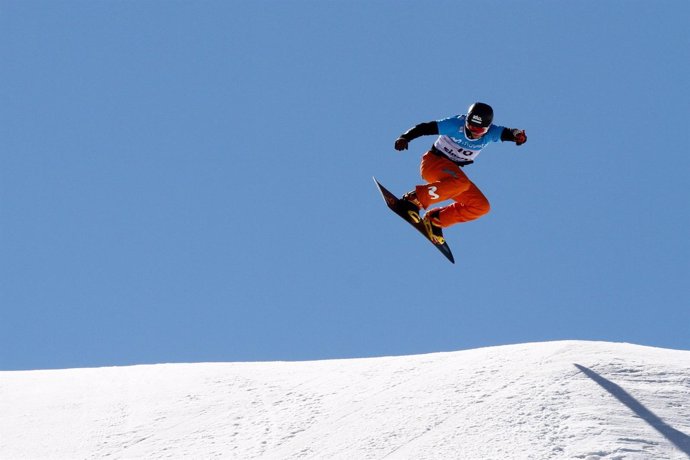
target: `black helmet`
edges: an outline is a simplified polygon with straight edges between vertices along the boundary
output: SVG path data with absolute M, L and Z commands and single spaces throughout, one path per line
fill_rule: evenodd
M 487 128 L 490 126 L 493 120 L 493 108 L 487 104 L 479 102 L 476 102 L 469 107 L 467 115 L 467 122 L 468 126 Z

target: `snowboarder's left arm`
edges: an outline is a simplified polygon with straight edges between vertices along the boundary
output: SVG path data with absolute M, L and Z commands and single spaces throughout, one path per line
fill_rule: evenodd
M 517 146 L 524 144 L 527 140 L 527 138 L 524 130 L 514 129 L 508 128 L 504 128 L 501 134 L 501 141 L 508 141 L 515 142 Z

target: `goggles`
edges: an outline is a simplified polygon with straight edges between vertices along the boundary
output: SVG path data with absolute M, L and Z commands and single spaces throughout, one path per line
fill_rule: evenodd
M 489 129 L 489 127 L 484 127 L 472 125 L 470 123 L 466 123 L 466 128 L 473 134 L 479 136 L 483 135 L 487 133 Z

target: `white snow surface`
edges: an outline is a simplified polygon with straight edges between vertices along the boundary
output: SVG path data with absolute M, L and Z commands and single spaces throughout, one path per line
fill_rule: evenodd
M 604 342 L 564 341 L 504 346 L 412 356 L 302 362 L 168 364 L 105 368 L 0 372 L 0 459 L 184 458 L 347 459 L 690 459 L 690 352 Z

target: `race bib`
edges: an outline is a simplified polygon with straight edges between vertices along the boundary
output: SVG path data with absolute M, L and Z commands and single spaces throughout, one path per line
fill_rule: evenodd
M 442 135 L 434 142 L 434 147 L 443 153 L 453 161 L 462 163 L 472 161 L 477 157 L 481 150 L 482 145 L 477 149 L 469 149 L 461 146 L 448 136 Z

